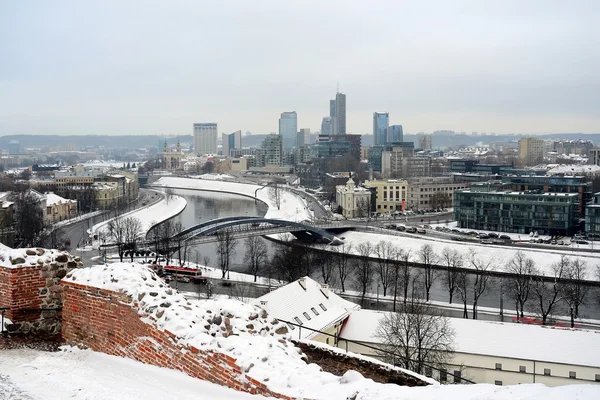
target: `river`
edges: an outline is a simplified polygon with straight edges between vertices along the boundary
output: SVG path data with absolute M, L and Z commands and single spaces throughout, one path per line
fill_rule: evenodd
M 213 219 L 231 216 L 263 216 L 267 210 L 265 204 L 243 196 L 236 196 L 230 194 L 195 190 L 173 189 L 174 194 L 184 197 L 187 201 L 187 208 L 173 220 L 180 221 L 185 228 Z M 514 303 L 506 292 L 508 285 L 507 279 L 495 277 L 490 279 L 489 287 L 479 300 L 479 306 L 499 308 L 501 301 L 501 287 L 504 288 L 503 304 L 505 309 L 514 309 Z M 189 257 L 190 261 L 203 263 L 208 260 L 207 265 L 218 268 L 218 258 L 216 250 L 216 243 L 194 245 Z M 590 288 L 586 304 L 580 307 L 580 313 L 583 318 L 600 319 L 600 313 L 597 306 L 599 293 L 597 288 Z M 441 276 L 437 277 L 431 289 L 430 296 L 432 300 L 448 302 L 448 294 Z M 243 241 L 239 241 L 236 247 L 235 255 L 232 260 L 231 271 L 245 272 Z M 269 256 L 273 254 L 275 246 L 271 241 L 264 239 L 267 245 Z M 358 289 L 349 279 L 346 286 L 353 290 Z M 420 268 L 413 268 L 412 275 L 415 276 L 420 272 Z M 377 287 L 375 283 L 370 289 L 371 293 L 377 293 Z M 455 302 L 460 302 L 457 293 L 454 294 Z M 469 306 L 472 302 L 472 294 L 469 294 Z M 565 310 L 560 310 L 560 314 L 566 314 Z M 319 280 L 318 274 L 314 279 Z M 558 306 L 563 307 L 564 303 Z M 469 307 L 469 317 L 471 312 Z

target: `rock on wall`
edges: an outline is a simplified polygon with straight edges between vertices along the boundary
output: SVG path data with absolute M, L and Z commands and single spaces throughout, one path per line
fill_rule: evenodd
M 28 335 L 51 336 L 59 335 L 61 331 L 62 286 L 59 281 L 72 269 L 82 267 L 82 263 L 78 257 L 74 257 L 68 253 L 38 248 L 33 249 L 17 249 L 6 252 L 0 253 L 0 308 L 5 308 L 5 316 L 13 322 L 7 325 L 6 329 L 10 335 Z
M 270 390 L 262 383 L 246 375 L 236 363 L 235 359 L 225 354 L 211 351 L 200 350 L 192 346 L 178 344 L 175 335 L 167 330 L 163 331 L 144 321 L 148 316 L 139 314 L 134 300 L 129 296 L 104 289 L 63 281 L 64 293 L 62 335 L 69 344 L 86 346 L 93 350 L 119 356 L 126 357 L 157 366 L 181 371 L 191 376 L 245 392 L 286 399 L 290 398 Z

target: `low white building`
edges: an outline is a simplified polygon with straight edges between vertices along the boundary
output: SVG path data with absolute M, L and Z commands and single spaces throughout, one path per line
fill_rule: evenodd
M 340 185 L 336 186 L 336 203 L 342 207 L 342 215 L 347 218 L 365 217 L 370 215 L 371 207 L 371 191 L 361 187 L 356 187 L 351 177 L 350 177 L 345 185 Z

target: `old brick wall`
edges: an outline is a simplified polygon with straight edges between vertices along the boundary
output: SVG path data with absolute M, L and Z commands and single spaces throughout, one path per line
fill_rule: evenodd
M 158 366 L 182 371 L 189 375 L 240 391 L 285 399 L 290 398 L 271 391 L 262 383 L 246 375 L 235 363 L 235 359 L 220 353 L 199 350 L 193 347 L 176 344 L 176 336 L 167 331 L 160 331 L 153 324 L 144 322 L 140 318 L 152 318 L 149 316 L 139 315 L 134 300 L 127 296 L 110 291 L 63 281 L 63 311 L 62 336 L 69 344 L 86 346 L 93 350 L 113 355 L 131 358 L 138 361 Z
M 8 308 L 4 315 L 13 322 L 5 328 L 12 335 L 27 335 L 50 336 L 59 335 L 61 331 L 61 313 L 62 301 L 60 280 L 72 269 L 83 266 L 78 257 L 74 257 L 67 253 L 40 249 L 25 249 L 23 257 L 18 257 L 10 260 L 12 267 L 0 267 L 0 308 Z

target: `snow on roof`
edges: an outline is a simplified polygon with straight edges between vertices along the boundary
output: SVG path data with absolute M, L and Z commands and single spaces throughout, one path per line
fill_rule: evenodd
M 74 203 L 78 202 L 76 200 L 66 199 L 59 196 L 52 192 L 49 192 L 45 194 L 47 199 L 46 203 L 48 207 L 49 206 L 56 204 L 65 203 Z
M 191 303 L 181 294 L 164 283 L 148 266 L 134 263 L 116 263 L 79 269 L 69 272 L 63 281 L 96 287 L 118 292 L 139 300 L 137 303 L 144 322 L 152 324 L 161 330 L 168 330 L 176 335 L 177 342 L 182 345 L 191 345 L 199 349 L 216 351 L 231 356 L 247 375 L 262 382 L 272 390 L 289 396 L 325 399 L 344 399 L 356 392 L 385 394 L 386 398 L 404 388 L 396 385 L 378 384 L 354 371 L 345 379 L 323 371 L 315 364 L 306 364 L 301 351 L 288 340 L 289 334 L 276 334 L 279 328 L 285 327 L 259 307 L 235 300 L 222 298 Z M 226 315 L 232 331 L 223 330 Z M 360 397 L 371 399 L 383 397 Z
M 303 277 L 297 280 L 253 300 L 252 303 L 258 305 L 266 301 L 265 309 L 276 318 L 300 324 L 305 327 L 317 330 L 323 330 L 346 318 L 351 310 L 358 310 L 361 306 L 343 299 L 327 288 L 322 288 L 321 284 L 307 277 Z M 306 329 L 300 329 L 296 326 L 292 334 L 293 338 L 310 338 L 315 336 L 319 333 Z
M 456 352 L 541 361 L 596 367 L 600 367 L 600 332 L 594 331 L 512 323 L 506 323 L 456 318 L 450 318 L 451 325 L 455 331 L 456 342 L 454 347 Z M 375 333 L 379 322 L 387 312 L 368 310 L 360 310 L 351 313 L 340 334 L 340 338 L 364 342 L 380 342 Z
M 58 255 L 69 255 L 69 253 L 52 249 L 30 248 L 24 248 L 12 249 L 0 243 L 0 267 L 11 268 L 35 266 L 39 265 L 38 260 L 45 264 L 48 264 L 54 261 Z
M 567 173 L 571 174 L 575 173 L 580 174 L 596 174 L 600 173 L 600 166 L 596 165 L 591 165 L 585 164 L 587 165 L 555 165 L 547 171 L 547 175 L 551 175 L 563 173 Z

